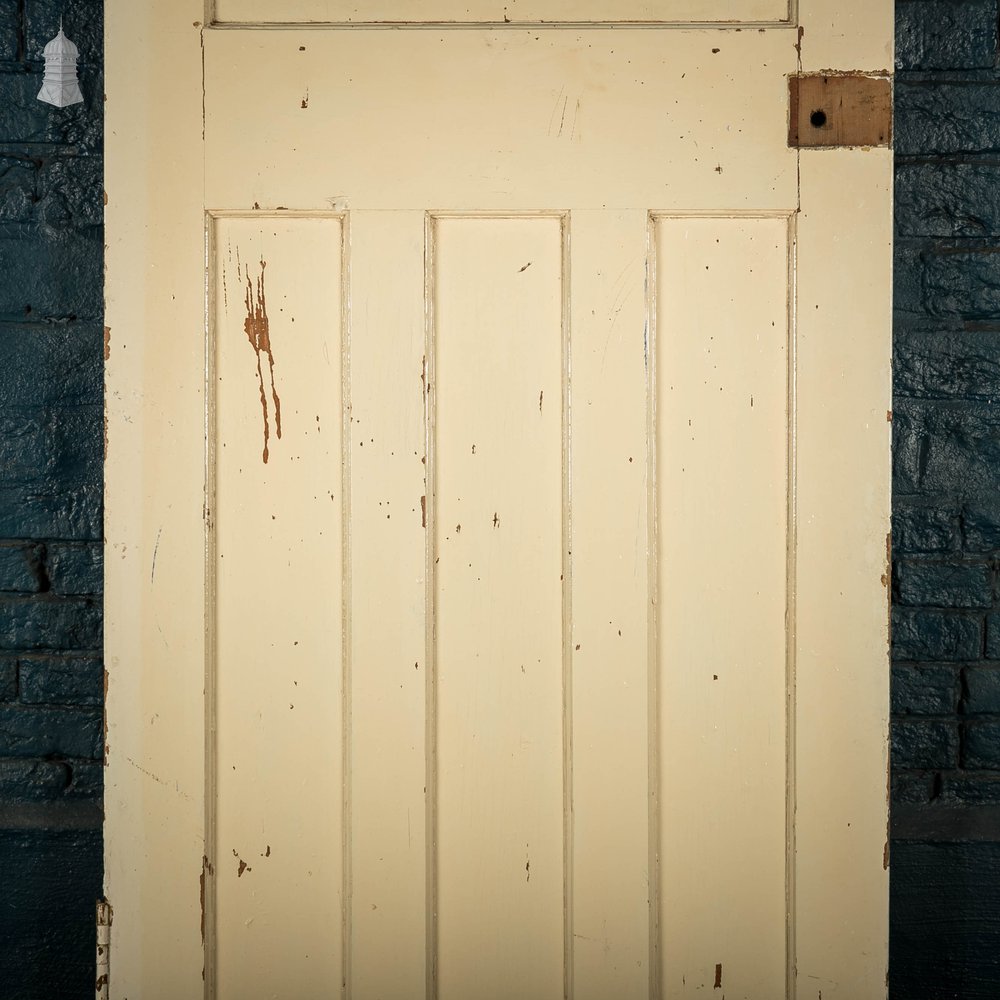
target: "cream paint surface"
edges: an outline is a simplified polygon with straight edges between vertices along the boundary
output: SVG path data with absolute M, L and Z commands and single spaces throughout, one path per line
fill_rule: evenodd
M 548 22 L 553 24 L 588 22 L 678 24 L 693 22 L 748 23 L 790 21 L 789 0 L 674 0 L 658 3 L 647 0 L 507 0 L 503 2 L 470 4 L 467 0 L 379 0 L 362 4 L 349 0 L 287 0 L 278 8 L 267 0 L 214 0 L 213 20 L 221 24 L 258 23 L 338 23 L 349 24 L 439 22 L 458 24 Z
M 887 688 L 884 568 L 888 496 L 890 154 L 884 150 L 787 150 L 787 74 L 835 57 L 838 69 L 890 67 L 890 4 L 801 4 L 796 27 L 761 30 L 204 30 L 201 2 L 127 6 L 112 0 L 108 13 L 109 252 L 108 667 L 107 893 L 114 906 L 111 996 L 681 998 L 716 989 L 746 997 L 883 998 L 886 954 L 885 793 Z M 564 7 L 571 20 L 600 16 L 584 3 Z M 271 342 L 257 367 L 262 311 Z M 185 144 L 163 154 L 164 128 Z

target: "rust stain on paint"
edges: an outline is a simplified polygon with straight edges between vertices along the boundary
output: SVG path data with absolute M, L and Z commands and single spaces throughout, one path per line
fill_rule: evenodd
M 253 870 L 239 855 L 237 851 L 233 848 L 233 856 L 237 859 L 238 863 L 237 876 L 240 878 L 245 871 L 249 872 Z
M 244 330 L 256 355 L 256 364 L 263 418 L 263 441 L 262 460 L 266 464 L 269 458 L 270 416 L 262 358 L 267 357 L 267 374 L 274 411 L 275 432 L 278 439 L 282 437 L 280 400 L 276 387 L 274 373 L 274 357 L 271 343 L 266 303 L 265 278 L 266 262 L 261 258 L 259 275 L 255 282 L 251 277 L 248 264 L 245 270 L 246 278 L 245 306 L 247 313 L 244 323 Z
M 715 979 L 713 989 L 721 989 L 722 985 L 722 963 L 717 963 L 715 967 Z

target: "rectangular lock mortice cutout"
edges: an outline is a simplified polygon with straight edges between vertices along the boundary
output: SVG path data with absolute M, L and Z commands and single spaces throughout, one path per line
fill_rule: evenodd
M 789 76 L 789 146 L 793 148 L 821 148 L 825 147 L 890 146 L 892 139 L 892 95 L 890 78 L 848 73 L 799 75 Z

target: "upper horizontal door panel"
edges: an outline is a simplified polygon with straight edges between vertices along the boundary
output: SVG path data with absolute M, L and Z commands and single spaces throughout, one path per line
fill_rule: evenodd
M 791 22 L 790 0 L 373 0 L 361 3 L 349 0 L 215 0 L 213 23 L 223 25 L 256 24 L 294 24 L 371 25 L 386 24 L 525 25 L 548 24 L 645 24 L 652 25 L 716 24 L 778 24 Z

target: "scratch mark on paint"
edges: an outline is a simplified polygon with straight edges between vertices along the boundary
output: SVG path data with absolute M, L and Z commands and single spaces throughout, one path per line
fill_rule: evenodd
M 500 523 L 500 520 L 496 511 L 493 516 L 493 526 L 495 529 L 499 527 Z
M 245 270 L 247 286 L 245 297 L 246 316 L 244 330 L 256 355 L 258 380 L 263 417 L 263 443 L 262 458 L 264 463 L 268 463 L 270 430 L 269 409 L 262 363 L 262 354 L 267 356 L 270 387 L 274 408 L 275 433 L 278 439 L 282 437 L 280 400 L 276 387 L 274 375 L 274 360 L 269 330 L 269 322 L 266 305 L 265 280 L 266 261 L 260 260 L 260 276 L 253 282 L 248 265 Z
M 544 390 L 541 390 L 539 396 L 539 401 L 538 405 L 540 414 L 542 412 L 543 402 Z
M 565 88 L 561 87 L 551 113 L 547 131 L 547 135 L 551 136 L 555 117 L 560 105 L 560 101 L 562 101 L 562 110 L 563 116 L 565 115 L 566 99 L 564 96 L 565 92 Z M 561 132 L 561 124 L 560 126 L 560 134 Z
M 529 261 L 519 268 L 519 272 L 517 273 L 522 273 L 528 269 L 531 265 L 533 263 Z
M 425 528 L 427 527 L 426 511 L 426 495 L 422 495 L 420 499 L 421 509 L 421 513 L 422 527 Z
M 561 137 L 563 133 L 568 102 L 568 97 L 564 97 L 563 99 L 559 126 L 557 135 Z
M 151 575 L 151 584 L 154 583 L 156 562 L 160 540 L 162 533 L 162 525 L 158 531 L 154 547 L 154 551 L 152 556 Z
M 715 974 L 714 989 L 721 989 L 722 985 L 722 963 L 717 963 L 715 967 Z
M 301 109 L 308 109 L 309 103 L 309 92 L 307 88 L 304 96 L 301 102 Z

